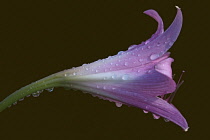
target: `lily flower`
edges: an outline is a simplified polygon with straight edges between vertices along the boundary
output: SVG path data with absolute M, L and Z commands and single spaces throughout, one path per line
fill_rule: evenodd
M 121 51 L 116 55 L 88 64 L 85 64 L 79 67 L 66 70 L 56 73 L 28 85 L 18 90 L 0 102 L 0 112 L 12 104 L 16 104 L 18 100 L 22 100 L 26 96 L 33 95 L 37 97 L 44 88 L 51 92 L 53 87 L 62 87 L 82 90 L 100 98 L 115 102 L 118 107 L 119 107 L 123 104 L 140 108 L 147 112 L 152 112 L 157 120 L 160 116 L 178 125 L 187 131 L 188 125 L 185 119 L 176 107 L 171 104 L 171 95 L 167 100 L 163 96 L 174 92 L 178 86 L 173 79 L 171 65 L 173 59 L 169 57 L 170 53 L 167 52 L 176 40 L 180 32 L 182 25 L 182 11 L 177 6 L 177 13 L 175 19 L 168 29 L 164 32 L 163 21 L 157 12 L 153 10 L 146 10 L 144 13 L 152 17 L 158 22 L 158 26 L 157 30 L 150 39 L 138 45 L 133 45 L 129 47 L 127 51 Z

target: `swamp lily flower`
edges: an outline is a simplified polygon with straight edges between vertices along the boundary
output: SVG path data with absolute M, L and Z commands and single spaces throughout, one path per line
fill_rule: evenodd
M 29 95 L 39 95 L 40 91 L 44 89 L 50 91 L 55 87 L 62 87 L 82 90 L 100 98 L 112 101 L 119 107 L 123 104 L 140 108 L 147 112 L 152 112 L 157 120 L 160 116 L 182 127 L 186 132 L 188 128 L 188 125 L 185 119 L 182 115 L 171 103 L 171 96 L 165 100 L 164 95 L 172 93 L 177 89 L 177 85 L 172 78 L 172 73 L 171 64 L 174 60 L 169 57 L 169 52 L 167 52 L 176 40 L 180 32 L 182 24 L 182 11 L 177 6 L 177 14 L 173 22 L 168 29 L 164 33 L 163 23 L 161 18 L 155 10 L 146 10 L 144 13 L 152 17 L 158 22 L 158 26 L 157 30 L 150 39 L 138 45 L 133 45 L 129 47 L 127 51 L 121 51 L 116 55 L 88 64 L 85 64 L 79 67 L 66 70 L 56 73 L 26 86 L 18 90 L 0 102 L 0 111 Z

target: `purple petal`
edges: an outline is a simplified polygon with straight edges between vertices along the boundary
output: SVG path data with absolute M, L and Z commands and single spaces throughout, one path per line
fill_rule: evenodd
M 159 15 L 155 10 L 146 10 L 148 11 L 144 11 L 144 13 L 152 17 L 158 22 L 158 26 L 157 30 L 149 40 L 149 42 L 156 38 L 164 32 L 164 28 L 162 19 Z
M 159 26 L 157 31 L 154 36 L 155 37 L 150 38 L 148 43 L 143 45 L 141 44 L 136 47 L 127 51 L 123 52 L 119 52 L 117 55 L 108 57 L 108 58 L 101 60 L 99 60 L 88 65 L 84 65 L 80 67 L 73 69 L 71 72 L 72 75 L 83 75 L 100 73 L 114 71 L 138 66 L 142 66 L 160 57 L 165 54 L 168 49 L 173 45 L 173 43 L 177 38 L 181 29 L 182 23 L 182 14 L 180 9 L 177 9 L 177 14 L 175 19 L 169 28 L 163 33 L 161 33 L 163 29 L 162 28 L 162 20 L 156 12 L 152 10 L 146 11 L 145 13 L 151 16 L 157 20 L 159 24 L 158 26 Z
M 138 93 L 130 91 L 127 90 L 123 88 L 119 88 L 116 86 L 109 85 L 108 83 L 101 84 L 99 83 L 93 83 L 85 82 L 84 81 L 83 86 L 81 82 L 79 83 L 75 83 L 71 85 L 72 88 L 81 89 L 81 90 L 89 92 L 95 96 L 99 96 L 100 98 L 116 102 L 119 102 L 130 106 L 134 106 L 153 113 L 163 117 L 171 121 L 180 126 L 185 130 L 187 130 L 188 126 L 186 121 L 185 119 L 177 109 L 166 101 L 162 99 L 155 96 L 149 95 L 151 94 Z M 66 87 L 69 87 L 70 84 L 66 84 Z

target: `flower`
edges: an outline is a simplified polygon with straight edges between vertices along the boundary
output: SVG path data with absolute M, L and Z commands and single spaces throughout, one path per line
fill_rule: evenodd
M 174 92 L 177 86 L 177 85 L 172 78 L 172 73 L 171 64 L 174 60 L 168 56 L 171 54 L 167 52 L 176 40 L 180 32 L 182 25 L 182 11 L 177 6 L 177 14 L 173 22 L 168 29 L 164 33 L 163 23 L 161 18 L 155 10 L 146 10 L 144 13 L 152 17 L 158 22 L 158 26 L 157 30 L 150 39 L 138 45 L 133 45 L 129 47 L 127 51 L 121 51 L 116 55 L 88 64 L 85 64 L 79 67 L 66 70 L 57 73 L 40 80 L 17 91 L 4 100 L 0 104 L 0 111 L 4 109 L 5 106 L 8 106 L 23 97 L 39 90 L 52 87 L 61 87 L 77 89 L 91 93 L 91 94 L 100 98 L 112 101 L 119 107 L 123 104 L 140 108 L 142 109 L 153 113 L 156 120 L 160 116 L 169 120 L 182 127 L 186 132 L 188 128 L 188 125 L 185 119 L 179 111 L 167 100 L 163 99 L 163 96 Z

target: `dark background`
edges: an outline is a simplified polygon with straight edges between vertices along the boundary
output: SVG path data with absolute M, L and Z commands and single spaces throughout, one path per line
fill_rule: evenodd
M 40 138 L 51 139 L 104 139 L 115 140 L 119 139 L 123 140 L 146 139 L 203 139 L 209 135 L 209 101 L 208 78 L 209 54 L 208 50 L 209 46 L 208 41 L 209 34 L 208 30 L 209 15 L 210 11 L 208 5 L 205 1 L 194 2 L 186 0 L 181 1 L 171 0 L 152 1 L 146 0 L 72 0 L 65 1 L 53 0 L 34 1 L 26 0 L 24 1 L 16 1 L 0 2 L 0 64 L 1 68 L 0 89 L 0 101 L 19 88 L 53 73 L 74 67 L 116 54 L 119 50 L 126 50 L 131 44 L 138 44 L 147 39 L 156 31 L 157 25 L 155 21 L 142 12 L 149 9 L 155 9 L 162 17 L 165 25 L 165 29 L 170 25 L 174 18 L 176 13 L 176 4 L 182 9 L 184 18 L 183 28 L 179 37 L 174 45 L 170 50 L 175 61 L 172 66 L 175 74 L 175 80 L 177 81 L 182 70 L 186 71 L 183 78 L 185 82 L 179 90 L 173 102 L 174 105 L 181 111 L 188 121 L 190 128 L 188 132 L 184 132 L 181 128 L 170 122 L 168 123 L 164 122 L 162 118 L 158 120 L 154 120 L 151 114 L 144 114 L 141 109 L 124 106 L 117 108 L 114 103 L 94 98 L 90 95 L 84 94 L 80 91 L 66 90 L 57 87 L 52 93 L 44 92 L 40 97 L 36 98 L 30 97 L 10 108 L 0 113 L 0 139 L 36 139 Z

